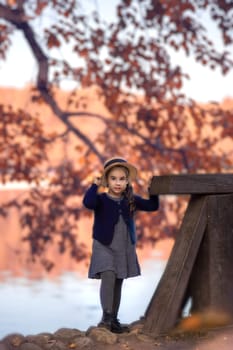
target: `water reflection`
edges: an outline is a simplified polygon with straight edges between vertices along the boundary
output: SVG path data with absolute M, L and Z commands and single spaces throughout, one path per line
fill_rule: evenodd
M 53 332 L 62 327 L 77 328 L 81 330 L 86 330 L 89 326 L 94 325 L 98 322 L 101 316 L 101 312 L 98 295 L 99 291 L 99 281 L 87 279 L 85 276 L 72 272 L 65 272 L 56 279 L 52 280 L 46 278 L 37 280 L 28 279 L 24 277 L 12 277 L 10 273 L 2 272 L 0 275 L 0 308 L 1 312 L 0 333 L 0 338 L 6 335 L 14 332 L 21 333 L 25 335 L 43 332 Z M 138 319 L 143 315 L 158 282 L 165 267 L 166 260 L 152 259 L 146 260 L 141 264 L 142 272 L 142 276 L 126 280 L 123 286 L 123 292 L 122 301 L 119 314 L 119 318 L 124 322 L 131 322 Z
M 29 249 L 22 240 L 22 233 L 19 225 L 18 214 L 14 209 L 6 219 L 0 218 L 1 235 L 0 256 L 0 311 L 1 315 L 0 328 L 0 338 L 12 332 L 18 332 L 25 335 L 43 332 L 53 332 L 62 327 L 69 327 L 85 330 L 90 326 L 99 322 L 101 315 L 101 309 L 99 303 L 99 281 L 87 279 L 87 262 L 79 263 L 70 258 L 69 253 L 61 255 L 55 245 L 48 248 L 47 256 L 57 263 L 48 275 L 39 262 L 30 263 L 29 256 Z M 131 322 L 143 315 L 157 284 L 173 245 L 173 240 L 166 240 L 156 243 L 156 249 L 148 247 L 138 251 L 138 255 L 142 271 L 142 276 L 126 280 L 123 286 L 122 302 L 119 314 L 120 319 L 124 322 Z M 92 220 L 85 218 L 80 223 L 80 240 L 90 248 L 93 240 L 86 232 L 91 232 Z M 1 196 L 1 200 L 5 202 L 15 197 L 15 191 L 5 191 Z

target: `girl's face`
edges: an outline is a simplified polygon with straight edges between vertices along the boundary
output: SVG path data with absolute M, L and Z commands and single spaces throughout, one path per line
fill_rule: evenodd
M 122 194 L 125 190 L 128 183 L 128 171 L 122 167 L 115 167 L 111 169 L 107 175 L 107 182 L 109 190 L 109 194 L 115 197 L 121 197 Z

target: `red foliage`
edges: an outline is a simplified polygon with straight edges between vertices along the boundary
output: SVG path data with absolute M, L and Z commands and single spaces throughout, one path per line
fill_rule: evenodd
M 218 68 L 225 74 L 233 67 L 233 60 L 225 50 L 218 52 L 199 15 L 200 11 L 208 13 L 217 25 L 225 46 L 233 43 L 233 23 L 232 6 L 226 1 L 217 1 L 214 6 L 210 0 L 168 1 L 155 0 L 145 1 L 121 1 L 117 9 L 117 16 L 114 22 L 103 21 L 97 13 L 82 13 L 77 1 L 69 0 L 65 2 L 36 0 L 32 2 L 2 1 L 0 5 L 0 59 L 5 59 L 5 53 L 10 47 L 10 33 L 18 29 L 22 32 L 38 63 L 37 83 L 31 95 L 38 114 L 42 104 L 47 105 L 63 126 L 62 132 L 46 135 L 37 118 L 13 107 L 1 106 L 0 164 L 2 181 L 11 180 L 41 181 L 46 179 L 50 187 L 33 190 L 29 197 L 20 203 L 21 223 L 27 230 L 27 238 L 30 242 L 33 254 L 42 254 L 47 243 L 56 235 L 61 252 L 69 245 L 72 253 L 77 259 L 83 257 L 75 236 L 77 229 L 75 222 L 81 216 L 80 205 L 75 208 L 71 199 L 76 194 L 81 196 L 86 186 L 85 179 L 108 157 L 119 154 L 128 158 L 142 169 L 141 179 L 135 186 L 135 190 L 143 191 L 151 175 L 184 172 L 228 172 L 232 167 L 232 148 L 223 147 L 232 135 L 232 109 L 214 103 L 203 107 L 180 92 L 187 75 L 180 66 L 173 66 L 169 53 L 170 48 L 192 55 L 196 61 L 213 69 Z M 156 215 L 147 222 L 141 216 L 141 241 L 149 240 L 153 242 L 167 234 L 174 234 L 174 222 L 170 224 L 167 215 L 171 205 L 165 205 L 161 211 L 160 220 Z M 69 94 L 65 105 L 61 103 L 56 89 L 65 78 L 76 82 L 77 86 L 91 91 L 92 99 L 95 95 L 104 107 L 104 113 L 97 113 L 76 90 Z M 58 168 L 48 162 L 50 146 L 62 139 L 69 146 L 75 136 L 78 162 L 61 164 Z M 57 48 L 64 51 L 62 61 L 50 56 L 50 52 Z M 34 20 L 49 14 L 51 19 L 39 27 Z M 78 57 L 75 66 L 69 60 L 65 50 L 69 50 Z M 95 132 L 91 134 L 78 121 L 86 119 Z M 178 218 L 183 210 L 178 202 L 172 205 L 172 211 L 176 207 Z M 156 227 L 155 232 L 145 233 L 148 227 Z M 48 45 L 46 53 L 41 43 Z M 102 126 L 94 130 L 97 122 Z

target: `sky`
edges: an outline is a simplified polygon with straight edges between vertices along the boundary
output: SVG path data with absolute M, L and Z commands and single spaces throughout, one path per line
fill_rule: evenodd
M 233 91 L 232 87 L 233 83 L 233 70 L 224 77 L 219 70 L 213 71 L 195 62 L 192 57 L 187 58 L 183 53 L 172 53 L 172 60 L 174 64 L 180 64 L 185 72 L 187 72 L 190 76 L 190 80 L 186 80 L 184 84 L 183 91 L 188 96 L 200 102 L 217 101 L 221 101 L 225 98 L 229 97 L 233 97 Z M 18 31 L 16 31 L 12 39 L 13 44 L 10 49 L 7 55 L 7 61 L 0 61 L 0 86 L 7 87 L 12 87 L 22 88 L 26 85 L 33 83 L 35 79 L 35 73 L 37 69 L 36 63 L 29 48 L 26 43 L 22 34 Z M 104 17 L 106 12 L 110 20 L 114 15 L 114 6 L 118 0 L 111 0 L 107 2 L 102 0 L 86 0 L 98 9 L 100 14 Z M 211 37 L 215 37 L 215 42 L 218 48 L 221 48 L 221 43 L 216 29 L 212 23 L 207 18 L 208 27 Z M 233 56 L 233 45 L 228 49 L 231 53 L 232 58 Z

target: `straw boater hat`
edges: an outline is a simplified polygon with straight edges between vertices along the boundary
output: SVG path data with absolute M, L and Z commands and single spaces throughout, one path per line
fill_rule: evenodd
M 107 184 L 106 179 L 106 175 L 110 169 L 111 169 L 116 166 L 119 166 L 127 168 L 129 172 L 129 180 L 132 181 L 136 179 L 137 175 L 137 169 L 131 164 L 127 162 L 124 158 L 118 157 L 114 157 L 112 158 L 107 160 L 104 164 L 104 170 L 102 178 L 102 182 L 103 186 L 106 186 Z

